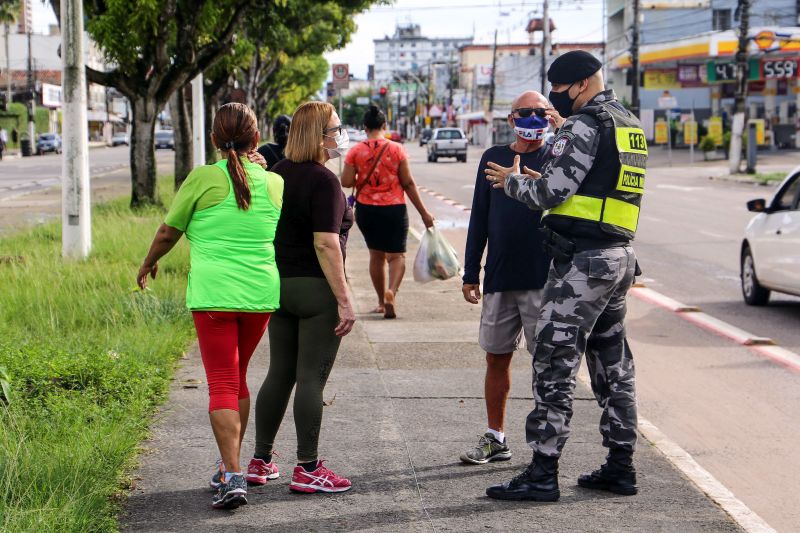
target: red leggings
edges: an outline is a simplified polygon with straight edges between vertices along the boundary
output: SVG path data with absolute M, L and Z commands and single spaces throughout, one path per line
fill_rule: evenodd
M 227 312 L 215 311 L 192 311 L 196 328 L 201 355 L 207 378 L 210 399 L 209 404 L 209 412 L 221 409 L 239 410 L 238 400 L 250 398 L 246 376 L 249 361 L 267 327 L 271 314 L 265 313 Z

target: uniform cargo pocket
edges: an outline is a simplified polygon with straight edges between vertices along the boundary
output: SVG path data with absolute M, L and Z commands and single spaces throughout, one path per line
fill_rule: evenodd
M 612 281 L 617 279 L 619 274 L 620 262 L 619 258 L 612 258 L 594 257 L 589 259 L 589 268 L 588 275 L 590 278 L 606 280 Z

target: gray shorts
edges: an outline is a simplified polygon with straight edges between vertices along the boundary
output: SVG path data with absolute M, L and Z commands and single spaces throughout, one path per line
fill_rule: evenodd
M 525 339 L 529 353 L 533 353 L 536 326 L 538 321 L 542 294 L 542 290 L 522 290 L 491 293 L 483 295 L 483 300 L 479 333 L 479 344 L 486 352 L 494 354 L 504 354 L 511 353 L 518 349 L 524 332 Z

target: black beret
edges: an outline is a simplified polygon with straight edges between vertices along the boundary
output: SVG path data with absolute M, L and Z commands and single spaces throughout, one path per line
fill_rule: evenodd
M 547 77 L 550 83 L 561 84 L 569 84 L 586 79 L 601 69 L 602 63 L 594 56 L 590 53 L 582 50 L 574 50 L 561 55 L 555 59 L 548 69 Z

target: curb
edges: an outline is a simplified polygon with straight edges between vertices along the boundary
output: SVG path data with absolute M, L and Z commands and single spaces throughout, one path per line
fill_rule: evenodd
M 687 452 L 661 432 L 658 428 L 647 420 L 640 417 L 638 421 L 638 429 L 644 438 L 648 441 L 674 466 L 699 488 L 710 499 L 719 505 L 734 521 L 746 531 L 752 533 L 774 533 L 776 530 L 770 526 L 758 515 L 749 508 L 706 470 Z
M 642 300 L 663 308 L 674 313 L 681 318 L 717 335 L 730 339 L 740 345 L 747 347 L 756 354 L 795 372 L 800 372 L 800 355 L 777 345 L 773 339 L 756 335 L 702 312 L 698 307 L 684 304 L 646 287 L 642 284 L 638 284 L 630 290 L 631 294 Z

